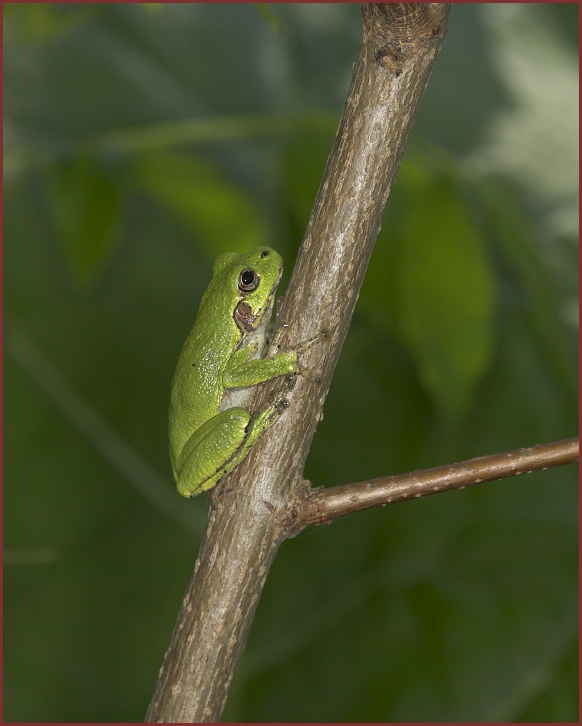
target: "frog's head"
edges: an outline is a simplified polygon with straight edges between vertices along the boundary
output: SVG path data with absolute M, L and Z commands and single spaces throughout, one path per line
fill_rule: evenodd
M 270 318 L 277 287 L 282 274 L 282 258 L 276 251 L 268 247 L 258 247 L 243 255 L 223 255 L 217 262 L 217 266 L 221 263 L 228 271 L 226 276 L 231 290 L 232 298 L 235 302 L 233 315 L 238 327 L 244 333 L 249 333 L 256 330 L 262 326 L 266 328 Z

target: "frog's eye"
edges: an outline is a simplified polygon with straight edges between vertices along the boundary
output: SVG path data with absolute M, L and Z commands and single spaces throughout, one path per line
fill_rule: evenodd
M 242 271 L 239 275 L 238 280 L 238 286 L 240 291 L 245 292 L 252 292 L 258 287 L 260 279 L 257 273 L 253 269 L 247 268 Z

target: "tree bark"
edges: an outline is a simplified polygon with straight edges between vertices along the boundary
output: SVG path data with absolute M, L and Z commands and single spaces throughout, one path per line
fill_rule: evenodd
M 519 475 L 575 462 L 579 457 L 579 438 L 564 440 L 476 458 L 430 469 L 327 488 L 307 489 L 302 503 L 289 513 L 289 531 L 296 534 L 310 526 L 330 523 L 335 519 L 371 508 L 435 494 L 481 483 Z
M 300 376 L 287 397 L 290 406 L 267 434 L 258 442 L 246 459 L 210 493 L 211 505 L 208 526 L 146 717 L 149 722 L 216 722 L 221 716 L 236 665 L 244 647 L 269 568 L 281 542 L 289 535 L 288 512 L 304 499 L 303 467 L 347 330 L 380 226 L 385 204 L 399 166 L 415 114 L 445 33 L 448 4 L 370 4 L 363 8 L 363 38 L 342 118 L 280 315 L 289 345 L 326 333 L 326 337 L 300 355 L 308 375 Z M 261 386 L 252 405 L 257 411 L 282 384 L 280 380 Z

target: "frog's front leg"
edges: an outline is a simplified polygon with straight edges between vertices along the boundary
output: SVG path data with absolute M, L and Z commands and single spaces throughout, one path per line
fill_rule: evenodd
M 298 361 L 298 355 L 295 350 L 281 351 L 272 357 L 264 358 L 251 358 L 251 352 L 244 348 L 235 353 L 228 362 L 222 376 L 222 383 L 225 389 L 247 388 L 275 378 L 300 372 L 300 367 Z

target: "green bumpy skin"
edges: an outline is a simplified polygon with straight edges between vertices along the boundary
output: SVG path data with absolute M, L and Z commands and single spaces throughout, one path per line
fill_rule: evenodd
M 271 314 L 277 286 L 282 275 L 282 259 L 276 251 L 267 247 L 259 247 L 246 254 L 225 253 L 217 259 L 212 280 L 202 298 L 196 320 L 183 346 L 172 381 L 169 415 L 170 460 L 179 493 L 185 497 L 191 497 L 209 489 L 241 462 L 261 435 L 273 424 L 281 410 L 281 401 L 269 404 L 253 418 L 244 406 L 248 388 L 277 377 L 300 372 L 297 350 L 290 349 L 276 353 L 273 357 L 262 358 L 267 328 Z

